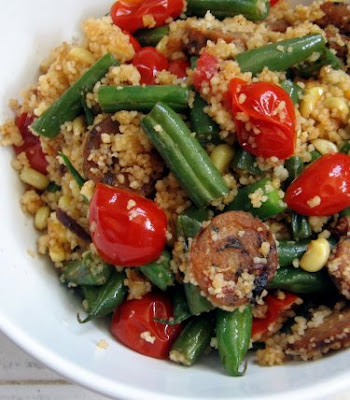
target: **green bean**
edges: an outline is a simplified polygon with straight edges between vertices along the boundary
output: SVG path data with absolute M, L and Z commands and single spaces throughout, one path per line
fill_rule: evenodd
M 220 129 L 218 125 L 203 109 L 208 105 L 206 101 L 197 93 L 194 102 L 193 107 L 190 111 L 190 115 L 191 125 L 192 131 L 196 133 L 196 139 L 203 145 L 209 143 L 218 144 L 220 141 Z
M 236 58 L 242 72 L 250 72 L 254 75 L 262 71 L 264 67 L 268 67 L 271 71 L 284 71 L 306 59 L 312 54 L 316 52 L 322 52 L 325 48 L 325 41 L 322 35 L 317 34 L 310 35 L 289 39 L 274 43 L 269 44 L 256 49 L 251 50 L 238 54 Z
M 289 175 L 286 184 L 289 185 L 294 179 L 300 175 L 304 168 L 304 164 L 302 159 L 298 156 L 292 156 L 286 160 L 284 166 L 287 170 Z
M 314 161 L 315 161 L 322 156 L 321 153 L 320 153 L 316 150 L 315 150 L 311 152 L 311 158 L 310 163 Z
M 249 347 L 251 337 L 252 323 L 252 310 L 250 305 L 246 305 L 242 312 L 239 307 L 235 311 L 230 312 L 219 309 L 217 311 L 216 334 L 217 335 L 218 349 L 221 361 L 226 371 L 233 376 L 241 376 L 245 373 L 246 365 L 241 372 L 242 363 Z
M 184 288 L 187 300 L 187 303 L 190 311 L 192 315 L 198 315 L 204 312 L 207 312 L 213 309 L 213 305 L 203 296 L 200 293 L 201 291 L 199 287 L 194 285 L 190 283 L 186 283 L 185 285 L 184 283 Z
M 62 189 L 61 186 L 57 185 L 54 181 L 50 182 L 46 189 L 46 191 L 51 192 L 49 193 L 54 193 L 61 190 Z
M 326 293 L 333 289 L 333 286 L 329 276 L 326 271 L 322 270 L 314 273 L 307 272 L 299 268 L 289 267 L 278 269 L 275 276 L 268 285 L 268 289 L 280 289 L 292 292 L 298 294 L 303 294 Z
M 303 216 L 293 212 L 292 214 L 292 218 L 291 222 L 292 232 L 294 240 L 298 241 L 303 240 L 309 238 L 312 234 L 311 226 L 310 225 L 307 217 Z
M 210 212 L 206 209 L 199 209 L 192 207 L 188 209 L 182 214 L 177 217 L 176 228 L 176 233 L 177 237 L 182 237 L 186 240 L 194 237 L 198 233 L 202 226 L 202 223 L 210 218 Z
M 83 303 L 84 311 L 89 312 L 95 302 L 97 297 L 100 290 L 100 286 L 84 286 L 84 285 L 79 287 L 80 290 L 83 298 L 84 299 Z
M 307 59 L 299 65 L 295 66 L 294 71 L 295 74 L 304 78 L 310 78 L 318 75 L 321 68 L 326 65 L 330 65 L 334 69 L 341 69 L 341 63 L 339 59 L 326 47 L 315 62 L 314 60 L 310 61 Z
M 107 281 L 110 276 L 112 271 L 112 267 L 101 260 L 94 257 L 89 251 L 83 258 L 79 260 L 75 260 L 71 261 L 64 265 L 63 270 L 61 276 L 61 280 L 69 284 L 78 285 L 104 285 Z
M 64 163 L 68 170 L 71 174 L 81 189 L 85 182 L 85 180 L 78 172 L 74 167 L 67 156 L 62 153 L 59 153 L 59 155 L 62 159 Z
M 108 280 L 104 285 L 99 288 L 98 292 L 92 293 L 91 300 L 90 299 L 91 304 L 88 304 L 88 312 L 86 318 L 82 320 L 78 314 L 78 319 L 80 323 L 85 323 L 95 318 L 105 316 L 109 314 L 121 304 L 126 294 L 126 289 L 124 285 L 125 275 L 123 272 L 119 272 L 115 269 Z
M 294 104 L 298 104 L 303 94 L 303 89 L 292 81 L 287 79 L 287 80 L 281 82 L 280 85 L 288 94 L 291 98 Z
M 339 151 L 339 152 L 344 153 L 349 155 L 350 153 L 350 141 L 347 141 L 341 148 Z
M 98 91 L 98 99 L 103 112 L 112 113 L 123 110 L 149 112 L 158 102 L 162 102 L 175 111 L 185 111 L 188 107 L 188 103 L 190 95 L 190 89 L 180 86 L 151 85 L 147 86 L 127 86 L 120 88 L 109 86 L 101 86 Z
M 173 325 L 178 324 L 186 320 L 192 316 L 188 306 L 183 286 L 181 285 L 177 285 L 171 290 L 171 294 L 174 310 L 174 316 L 171 320 L 157 319 L 156 317 L 155 321 L 165 324 L 169 325 Z
M 259 175 L 263 173 L 257 165 L 256 161 L 256 157 L 239 146 L 235 151 L 235 154 L 232 165 L 233 169 L 237 169 L 243 171 L 245 171 L 253 175 Z
M 192 56 L 190 59 L 190 65 L 192 70 L 194 70 L 196 68 L 198 59 L 200 57 L 196 56 Z
M 94 85 L 107 73 L 110 67 L 118 64 L 118 61 L 110 54 L 106 54 L 98 61 L 86 72 L 50 107 L 31 125 L 31 129 L 38 134 L 50 138 L 54 138 L 59 134 L 61 125 L 66 122 L 71 120 L 83 113 L 83 108 L 81 99 L 83 94 L 85 94 L 93 89 Z
M 164 104 L 158 103 L 153 109 L 142 121 L 141 125 L 144 130 L 170 169 L 174 174 L 193 202 L 200 208 L 205 206 L 214 200 L 226 196 L 229 190 L 222 176 L 214 166 L 208 155 L 198 142 L 192 135 L 189 129 L 180 116 L 176 114 L 173 110 Z
M 89 126 L 93 125 L 95 117 L 94 113 L 92 112 L 91 108 L 88 107 L 84 96 L 82 98 L 82 104 L 85 116 L 85 118 L 87 126 Z
M 137 31 L 134 35 L 134 37 L 138 40 L 142 47 L 150 46 L 154 47 L 158 46 L 157 45 L 163 37 L 169 34 L 169 27 L 168 25 L 160 27 L 149 29 L 144 29 Z
M 265 0 L 191 0 L 187 0 L 187 12 L 191 15 L 202 17 L 206 14 L 208 10 L 217 18 L 221 18 L 232 17 L 241 14 L 251 21 L 263 20 L 268 16 L 270 6 L 269 1 Z
M 225 211 L 240 210 L 249 212 L 253 215 L 262 219 L 266 219 L 274 216 L 284 211 L 286 207 L 279 195 L 278 190 L 273 188 L 271 183 L 267 177 L 244 188 L 240 188 L 237 195 L 233 201 L 225 209 Z M 261 189 L 262 191 L 262 196 L 266 196 L 266 201 L 262 202 L 261 206 L 258 208 L 253 207 L 249 196 Z
M 343 217 L 341 216 L 350 216 L 350 207 L 349 207 L 345 209 L 340 212 L 339 215 L 339 216 Z
M 279 263 L 281 267 L 291 265 L 294 259 L 299 258 L 304 254 L 307 248 L 309 241 L 296 242 L 292 241 L 279 241 L 277 246 L 278 251 Z
M 170 358 L 171 360 L 188 366 L 193 365 L 196 361 L 210 345 L 210 342 L 213 335 L 214 331 L 211 321 L 208 315 L 201 315 L 191 320 L 182 331 L 171 347 L 170 354 Z
M 140 267 L 140 271 L 147 277 L 149 281 L 159 288 L 164 291 L 173 284 L 174 280 L 174 275 L 170 268 L 170 264 L 171 256 L 170 252 L 164 249 L 159 259 L 147 265 Z

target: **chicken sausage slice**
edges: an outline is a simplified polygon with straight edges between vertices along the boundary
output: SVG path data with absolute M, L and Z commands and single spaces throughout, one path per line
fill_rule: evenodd
M 350 300 L 350 237 L 345 237 L 340 240 L 335 249 L 335 252 L 331 256 L 327 264 L 327 268 L 330 275 L 338 289 L 341 294 Z
M 253 217 L 250 213 L 239 211 L 230 211 L 214 217 L 208 226 L 201 230 L 194 239 L 191 245 L 190 256 L 190 274 L 210 301 L 216 306 L 229 310 L 247 303 L 255 296 L 259 294 L 274 276 L 278 265 L 278 258 L 275 240 L 265 225 L 258 219 Z

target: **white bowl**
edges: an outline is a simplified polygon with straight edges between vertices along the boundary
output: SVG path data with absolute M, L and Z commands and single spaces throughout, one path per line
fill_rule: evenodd
M 31 219 L 22 214 L 19 204 L 20 194 L 24 190 L 16 174 L 10 167 L 11 149 L 0 149 L 0 179 L 1 185 L 0 208 L 0 263 L 1 267 L 0 292 L 0 329 L 26 351 L 65 377 L 100 393 L 121 399 L 266 399 L 270 400 L 291 398 L 306 399 L 323 396 L 344 389 L 350 385 L 349 352 L 340 352 L 313 363 L 289 363 L 283 367 L 263 368 L 250 363 L 247 374 L 239 379 L 227 377 L 215 357 L 202 361 L 194 367 L 187 368 L 141 356 L 118 344 L 111 336 L 105 321 L 81 325 L 77 322 L 76 313 L 80 306 L 76 298 L 60 284 L 50 262 L 42 258 L 29 256 L 30 250 L 35 251 L 35 234 Z M 50 49 L 78 34 L 80 21 L 89 16 L 103 16 L 108 10 L 112 0 L 57 1 L 37 0 L 28 1 L 12 0 L 2 3 L 0 17 L 0 44 L 2 59 L 0 70 L 1 84 L 0 122 L 11 116 L 7 107 L 8 99 L 18 96 L 19 91 L 37 78 L 39 62 L 48 55 Z M 98 348 L 97 343 L 104 338 L 110 345 L 105 351 Z

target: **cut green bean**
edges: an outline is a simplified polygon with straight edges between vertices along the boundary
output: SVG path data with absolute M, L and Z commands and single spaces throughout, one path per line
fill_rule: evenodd
M 286 160 L 284 166 L 287 170 L 289 175 L 287 180 L 286 183 L 288 185 L 297 177 L 300 175 L 304 168 L 304 164 L 302 159 L 298 156 L 292 156 Z
M 138 40 L 142 47 L 150 46 L 154 47 L 158 46 L 157 45 L 163 37 L 169 34 L 169 27 L 168 25 L 160 27 L 149 29 L 144 29 L 137 31 L 134 35 L 134 37 Z
M 71 261 L 64 265 L 63 270 L 61 276 L 61 280 L 71 285 L 104 285 L 107 281 L 110 276 L 112 271 L 112 267 L 104 262 L 100 258 L 93 257 L 91 253 L 87 253 L 83 258 L 83 259 Z
M 170 268 L 170 264 L 171 256 L 170 252 L 164 249 L 159 259 L 147 265 L 140 267 L 140 271 L 144 274 L 149 281 L 159 288 L 164 291 L 170 286 L 174 283 L 174 275 Z
M 257 165 L 256 161 L 256 157 L 239 146 L 235 151 L 235 155 L 234 157 L 232 166 L 233 168 L 241 171 L 245 171 L 253 175 L 259 175 L 263 173 L 259 167 Z
M 170 352 L 170 360 L 180 363 L 187 366 L 193 365 L 209 346 L 214 330 L 210 319 L 208 315 L 201 315 L 196 317 L 189 322 L 172 345 Z
M 350 207 L 349 207 L 345 209 L 340 212 L 339 216 L 350 216 Z
M 176 233 L 177 237 L 182 237 L 186 240 L 194 237 L 198 233 L 202 226 L 202 223 L 210 218 L 210 214 L 209 210 L 205 209 L 199 209 L 192 207 L 186 210 L 184 214 L 178 216 L 176 224 Z
M 84 300 L 83 301 L 83 305 L 85 312 L 89 312 L 95 302 L 97 297 L 100 290 L 100 286 L 84 286 L 84 285 L 79 287 L 81 293 Z
M 194 285 L 190 283 L 185 283 L 184 286 L 186 296 L 189 309 L 192 315 L 198 315 L 204 312 L 207 312 L 213 309 L 213 305 L 205 297 L 200 294 L 201 291 L 199 287 Z
M 194 70 L 196 68 L 198 59 L 200 57 L 196 56 L 192 56 L 190 59 L 190 65 L 192 70 Z
M 88 312 L 86 318 L 82 320 L 78 317 L 79 322 L 85 323 L 93 319 L 98 317 L 102 317 L 107 315 L 114 311 L 122 302 L 126 294 L 126 289 L 124 285 L 125 275 L 123 272 L 118 272 L 115 268 L 110 277 L 106 283 L 99 288 L 98 292 L 92 294 L 90 298 L 90 304 L 88 304 Z
M 178 324 L 186 320 L 192 316 L 187 303 L 186 297 L 183 286 L 177 285 L 171 290 L 171 294 L 174 310 L 174 316 L 171 320 L 157 319 L 156 317 L 155 321 L 165 324 L 169 325 L 173 325 Z
M 292 241 L 279 241 L 277 247 L 280 267 L 288 266 L 292 264 L 294 259 L 299 259 L 306 252 L 309 241 L 296 242 Z
M 334 288 L 329 276 L 325 270 L 313 273 L 307 272 L 299 268 L 289 267 L 278 269 L 275 276 L 268 285 L 268 289 L 279 289 L 289 291 L 293 293 L 300 294 L 326 293 Z
M 292 81 L 287 79 L 287 80 L 284 81 L 280 83 L 280 85 L 288 94 L 291 98 L 294 104 L 298 104 L 303 94 L 303 89 Z
M 61 190 L 61 186 L 58 185 L 54 182 L 50 182 L 46 189 L 46 191 L 51 192 L 49 193 L 54 193 Z
M 216 333 L 218 345 L 218 349 L 221 361 L 226 371 L 233 376 L 242 376 L 245 372 L 246 366 L 242 368 L 242 364 L 250 345 L 252 325 L 252 312 L 251 305 L 246 305 L 243 311 L 239 308 L 232 312 L 230 312 L 219 309 L 217 311 Z
M 340 149 L 339 152 L 344 153 L 349 155 L 350 153 L 350 141 L 346 142 Z
M 87 126 L 89 126 L 93 125 L 95 117 L 95 116 L 92 110 L 87 105 L 86 100 L 85 102 L 85 98 L 83 95 L 82 100 L 82 104 L 85 116 L 85 118 Z
M 210 143 L 216 144 L 220 143 L 220 129 L 218 125 L 203 109 L 208 106 L 207 102 L 198 94 L 197 94 L 194 101 L 193 107 L 190 111 L 190 115 L 191 125 L 192 131 L 196 133 L 196 139 L 203 145 Z
M 98 61 L 86 72 L 50 107 L 31 125 L 31 129 L 38 134 L 50 138 L 54 138 L 59 134 L 61 125 L 66 122 L 71 120 L 83 113 L 83 107 L 81 99 L 83 95 L 92 90 L 95 84 L 104 77 L 110 67 L 118 64 L 118 61 L 110 54 L 106 54 Z
M 311 158 L 310 163 L 314 161 L 315 161 L 323 155 L 316 150 L 313 151 L 309 154 L 311 154 Z
M 303 78 L 309 78 L 317 76 L 320 70 L 323 66 L 328 65 L 335 69 L 341 69 L 341 63 L 338 57 L 331 52 L 328 48 L 325 48 L 318 59 L 310 61 L 306 59 L 306 60 L 299 65 L 295 66 L 294 73 L 299 76 Z
M 269 0 L 195 0 L 187 0 L 187 12 L 191 15 L 202 17 L 209 11 L 217 18 L 221 19 L 241 14 L 245 16 L 248 19 L 253 21 L 264 20 L 268 15 L 270 7 Z
M 228 192 L 228 188 L 223 178 L 219 172 L 214 166 L 208 155 L 196 139 L 192 136 L 191 132 L 180 116 L 165 104 L 158 103 L 153 109 L 142 121 L 141 125 L 144 130 L 170 169 L 174 174 L 193 202 L 200 208 L 205 206 L 214 200 L 224 197 Z
M 239 189 L 238 193 L 234 200 L 225 209 L 225 211 L 239 210 L 249 212 L 253 215 L 262 219 L 270 218 L 282 212 L 287 208 L 280 196 L 278 190 L 274 188 L 268 178 L 265 178 L 248 186 Z M 266 199 L 258 208 L 254 207 L 249 196 L 258 191 L 262 191 L 261 193 Z
M 272 71 L 284 71 L 293 66 L 305 60 L 312 54 L 316 52 L 323 52 L 325 48 L 325 41 L 322 35 L 318 34 L 313 34 L 296 38 L 284 40 L 238 54 L 236 58 L 242 72 L 251 72 L 255 75 L 263 70 L 264 67 L 268 67 Z
M 64 163 L 68 170 L 75 180 L 81 189 L 85 182 L 85 180 L 78 172 L 70 161 L 68 157 L 62 153 L 59 153 L 59 155 L 62 159 Z
M 303 240 L 309 238 L 312 234 L 311 226 L 310 225 L 307 217 L 298 214 L 293 212 L 292 214 L 292 218 L 291 222 L 292 232 L 294 240 L 298 241 Z
M 108 113 L 112 113 L 123 110 L 149 112 L 158 102 L 162 102 L 175 111 L 185 111 L 188 107 L 188 103 L 191 92 L 189 88 L 178 86 L 169 86 L 163 85 L 159 86 L 155 85 L 150 85 L 148 86 L 127 86 L 119 88 L 110 86 L 101 86 L 98 91 L 98 98 L 102 111 Z

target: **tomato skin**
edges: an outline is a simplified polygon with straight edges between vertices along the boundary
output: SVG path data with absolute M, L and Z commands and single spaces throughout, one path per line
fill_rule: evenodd
M 167 219 L 165 213 L 152 201 L 127 190 L 109 186 L 99 182 L 90 203 L 90 228 L 93 242 L 100 256 L 108 263 L 119 266 L 138 266 L 146 264 L 159 258 L 166 242 L 166 237 Z
M 129 37 L 130 44 L 133 46 L 135 53 L 135 54 L 141 50 L 142 49 L 141 45 L 135 37 L 128 32 L 127 31 L 123 31 L 123 33 Z
M 155 21 L 154 27 L 158 27 L 166 24 L 166 20 L 169 18 L 176 18 L 184 11 L 184 0 L 119 0 L 114 3 L 111 8 L 110 13 L 114 24 L 118 26 L 122 29 L 132 33 L 139 29 L 148 27 L 144 23 L 143 17 L 147 15 L 152 15 Z
M 155 85 L 156 74 L 160 71 L 168 69 L 168 62 L 165 56 L 152 47 L 144 47 L 135 55 L 132 64 L 136 66 L 141 76 L 141 84 L 151 85 Z
M 324 155 L 311 164 L 291 183 L 286 192 L 285 201 L 291 209 L 302 215 L 313 216 L 328 216 L 337 213 L 350 206 L 350 156 L 342 153 Z M 307 203 L 317 196 L 321 199 L 320 204 L 312 207 Z
M 274 156 L 280 159 L 286 159 L 295 153 L 296 134 L 295 126 L 296 122 L 294 106 L 292 100 L 284 90 L 277 85 L 266 82 L 256 82 L 249 84 L 239 78 L 234 78 L 230 83 L 229 89 L 232 100 L 232 109 L 239 143 L 245 149 L 252 154 L 266 158 Z M 239 113 L 243 113 L 247 118 L 247 120 L 242 121 Z M 279 106 L 282 112 L 275 112 L 279 110 Z
M 141 299 L 130 300 L 123 303 L 116 309 L 113 315 L 111 323 L 111 332 L 115 338 L 124 345 L 141 354 L 158 359 L 168 359 L 170 349 L 172 344 L 181 331 L 182 324 L 171 325 L 167 325 L 154 321 L 155 318 L 169 320 L 173 315 L 173 307 L 169 299 L 162 294 L 154 293 L 149 293 Z M 141 337 L 142 332 L 149 332 L 151 336 L 155 338 L 154 344 L 148 342 Z
M 190 68 L 190 62 L 189 64 L 188 60 L 180 59 L 178 60 L 172 61 L 170 62 L 168 67 L 168 71 L 177 76 L 178 78 L 183 79 L 187 77 L 187 69 Z
M 21 153 L 21 152 L 25 152 L 30 165 L 34 169 L 42 173 L 43 174 L 47 174 L 47 169 L 48 163 L 43 152 L 40 141 L 39 137 L 35 136 L 30 130 L 29 127 L 32 123 L 34 121 L 34 117 L 30 116 L 24 112 L 23 114 L 16 118 L 15 123 L 19 130 L 21 134 L 24 143 L 19 146 L 13 146 L 14 149 L 17 155 Z
M 204 82 L 209 82 L 213 76 L 217 73 L 219 67 L 217 58 L 205 52 L 204 51 L 197 61 L 196 69 L 194 70 L 193 79 L 193 83 L 195 88 L 199 91 Z
M 272 7 L 276 5 L 280 0 L 270 0 L 270 7 Z

